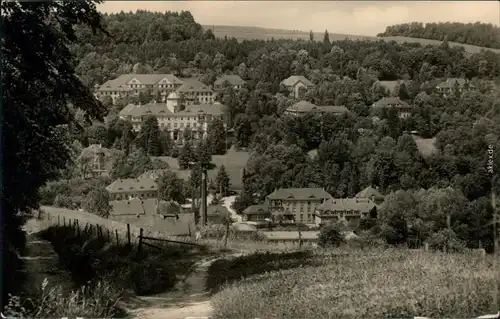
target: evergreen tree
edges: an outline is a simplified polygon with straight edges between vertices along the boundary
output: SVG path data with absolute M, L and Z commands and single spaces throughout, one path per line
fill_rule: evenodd
M 209 168 L 211 165 L 212 157 L 207 140 L 201 139 L 199 140 L 198 140 L 196 145 L 195 152 L 196 161 L 201 164 L 201 166 L 205 168 Z
M 310 32 L 309 37 L 310 41 L 314 41 L 314 34 L 312 30 L 310 30 Z
M 137 138 L 137 143 L 139 147 L 145 150 L 148 154 L 153 156 L 157 156 L 161 154 L 160 133 L 158 122 L 156 117 L 150 116 L 146 120 L 142 126 L 139 134 Z
M 226 196 L 228 191 L 229 191 L 230 185 L 230 179 L 228 175 L 224 165 L 222 165 L 219 170 L 216 179 L 217 186 L 217 190 L 224 196 Z
M 329 52 L 331 48 L 330 48 L 332 44 L 331 45 L 330 39 L 330 35 L 328 34 L 328 30 L 325 30 L 325 35 L 323 37 L 323 45 L 325 49 L 325 52 Z
M 130 152 L 130 147 L 132 142 L 134 138 L 134 135 L 132 129 L 132 125 L 130 122 L 126 121 L 124 124 L 121 139 L 121 151 L 122 149 L 127 157 Z
M 183 145 L 179 153 L 178 161 L 181 169 L 187 169 L 189 166 L 190 162 L 194 162 L 196 159 L 194 155 L 194 153 L 192 143 L 189 139 Z
M 224 124 L 221 120 L 217 119 L 211 122 L 208 126 L 207 133 L 207 139 L 209 142 L 209 150 L 211 154 L 216 155 L 222 155 L 226 153 L 226 133 L 225 129 Z
M 164 156 L 170 156 L 172 152 L 173 147 L 174 147 L 170 134 L 171 133 L 165 130 L 160 132 L 160 139 L 161 155 Z

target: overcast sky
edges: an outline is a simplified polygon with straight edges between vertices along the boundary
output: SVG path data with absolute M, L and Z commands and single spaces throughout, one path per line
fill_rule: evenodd
M 211 1 L 107 1 L 97 6 L 100 11 L 110 13 L 134 11 L 139 9 L 153 11 L 190 11 L 197 22 L 203 25 L 222 25 L 253 26 L 278 29 L 323 31 L 327 29 L 330 33 L 337 33 L 363 35 L 374 35 L 385 30 L 386 26 L 400 23 L 416 21 L 423 22 L 457 21 L 466 23 L 478 21 L 498 25 L 500 21 L 500 2 L 496 1 L 380 1 L 243 1 Z

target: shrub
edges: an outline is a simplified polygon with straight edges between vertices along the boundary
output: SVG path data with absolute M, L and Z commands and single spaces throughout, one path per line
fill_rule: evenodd
M 449 229 L 443 229 L 438 232 L 432 235 L 429 240 L 429 246 L 431 249 L 444 251 L 455 252 L 461 252 L 465 251 L 466 247 L 465 242 L 461 241 L 453 230 Z
M 63 294 L 61 286 L 50 287 L 46 278 L 43 283 L 38 296 L 23 300 L 17 296 L 11 296 L 8 304 L 5 309 L 5 314 L 10 317 L 26 318 L 27 317 L 37 318 L 72 317 L 103 318 L 124 317 L 124 312 L 120 310 L 117 306 L 121 291 L 114 288 L 109 282 L 105 281 L 92 282 L 67 295 Z
M 84 233 L 77 236 L 71 227 L 57 227 L 53 226 L 42 232 L 42 237 L 52 244 L 61 261 L 70 272 L 73 280 L 77 286 L 81 286 L 92 280 L 101 280 L 105 278 L 118 289 L 133 289 L 135 293 L 144 295 L 157 293 L 165 291 L 173 287 L 177 280 L 177 274 L 188 271 L 190 265 L 195 262 L 194 258 L 187 253 L 190 248 L 175 246 L 166 246 L 161 251 L 149 249 L 145 246 L 140 255 L 128 245 L 116 245 L 109 242 L 104 238 L 98 239 L 89 234 Z
M 335 247 L 339 246 L 344 243 L 345 243 L 345 239 L 341 232 L 341 230 L 339 226 L 335 224 L 331 225 L 327 225 L 321 228 L 320 232 L 318 236 L 318 245 L 321 247 Z

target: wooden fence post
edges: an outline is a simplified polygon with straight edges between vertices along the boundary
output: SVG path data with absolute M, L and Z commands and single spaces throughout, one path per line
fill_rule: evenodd
M 100 240 L 102 237 L 101 229 L 99 225 L 97 223 L 96 225 L 96 232 L 98 240 Z
M 127 235 L 128 245 L 131 245 L 131 238 L 130 229 L 130 225 L 131 224 L 127 223 Z
M 63 226 L 66 226 L 66 219 L 64 215 L 63 218 Z
M 91 224 L 89 224 L 89 235 L 92 236 L 93 232 L 93 225 Z
M 118 231 L 119 230 L 115 229 L 116 242 L 118 246 L 119 244 L 119 240 Z
M 60 216 L 58 215 L 57 217 L 58 221 L 58 225 L 60 225 Z
M 229 234 L 229 230 L 230 222 L 229 218 L 227 218 L 226 223 L 226 228 L 225 237 L 224 248 L 228 247 L 227 246 L 228 238 Z
M 137 254 L 140 255 L 141 251 L 143 232 L 143 228 L 140 228 L 140 232 L 138 245 Z

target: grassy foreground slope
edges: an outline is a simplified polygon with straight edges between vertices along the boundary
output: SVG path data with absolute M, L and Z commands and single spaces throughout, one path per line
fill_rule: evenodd
M 330 253 L 326 256 L 318 256 L 321 266 L 310 266 L 279 271 L 252 277 L 228 286 L 216 295 L 213 300 L 216 318 L 400 318 L 418 316 L 425 316 L 433 318 L 470 318 L 490 312 L 494 282 L 498 278 L 490 256 L 483 258 L 460 254 L 448 254 L 394 249 L 352 252 L 348 254 Z
M 260 40 L 275 39 L 298 39 L 309 40 L 309 31 L 272 29 L 256 27 L 238 26 L 214 26 L 204 25 L 203 29 L 212 29 L 216 37 L 222 38 L 226 36 L 230 38 L 233 37 L 239 41 L 256 39 Z M 419 43 L 423 45 L 439 45 L 442 41 L 436 40 L 416 38 L 398 36 L 386 37 L 381 37 L 354 35 L 329 33 L 329 37 L 331 41 L 337 41 L 346 39 L 355 40 L 369 40 L 376 41 L 380 40 L 389 41 L 395 41 L 399 43 Z M 449 42 L 450 46 L 463 46 L 468 53 L 476 53 L 483 49 L 490 50 L 496 53 L 500 53 L 500 50 L 453 42 Z M 322 41 L 324 33 L 315 32 L 314 35 L 315 40 Z

